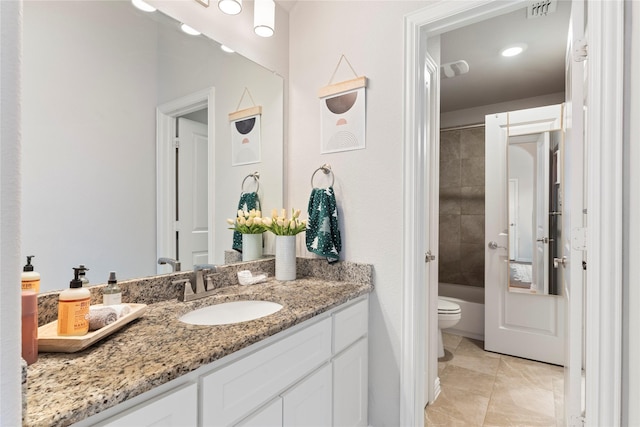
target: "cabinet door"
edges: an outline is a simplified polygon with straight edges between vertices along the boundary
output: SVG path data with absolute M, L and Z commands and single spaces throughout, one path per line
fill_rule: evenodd
M 190 384 L 177 390 L 169 392 L 151 400 L 140 404 L 126 411 L 121 415 L 117 415 L 102 425 L 112 427 L 128 427 L 135 426 L 139 427 L 146 426 L 160 427 L 197 426 L 197 404 L 198 400 L 197 393 L 197 384 Z
M 317 367 L 328 361 L 331 356 L 331 318 L 326 318 L 225 367 L 202 377 L 202 423 L 207 426 L 228 426 L 240 420 L 294 384 Z
M 327 364 L 320 368 L 308 377 L 288 391 L 283 396 L 283 412 L 284 426 L 298 427 L 311 426 L 325 427 L 331 425 L 331 365 Z
M 368 299 L 363 300 L 333 314 L 334 324 L 333 354 L 337 354 L 346 348 L 358 339 L 368 333 Z
M 367 426 L 368 386 L 368 345 L 367 338 L 362 338 L 342 353 L 333 359 L 333 404 L 334 412 L 333 425 L 338 427 L 349 426 Z
M 282 427 L 283 423 L 283 405 L 281 397 L 278 397 L 271 402 L 237 424 L 236 427 Z

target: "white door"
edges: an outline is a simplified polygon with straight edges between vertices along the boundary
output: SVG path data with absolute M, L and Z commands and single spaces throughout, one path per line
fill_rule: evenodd
M 564 298 L 560 296 L 543 295 L 509 291 L 509 271 L 507 243 L 508 237 L 504 235 L 508 228 L 508 199 L 507 146 L 509 137 L 534 134 L 549 131 L 561 129 L 562 105 L 557 105 L 505 113 L 488 115 L 485 122 L 486 140 L 486 164 L 485 173 L 486 187 L 485 204 L 486 208 L 485 223 L 486 246 L 485 251 L 485 350 L 561 365 L 564 363 Z M 489 242 L 498 242 L 497 247 Z
M 545 132 L 540 134 L 536 142 L 535 187 L 535 197 L 536 201 L 535 210 L 535 228 L 536 232 L 535 251 L 535 256 L 536 260 L 534 264 L 532 289 L 544 294 L 548 294 L 549 286 L 549 224 L 550 169 L 550 157 L 549 144 L 550 138 L 549 133 Z
M 178 220 L 177 237 L 178 258 L 181 262 L 184 269 L 189 270 L 196 264 L 208 264 L 208 150 L 207 125 L 179 117 L 178 122 L 177 177 L 177 216 Z
M 581 426 L 580 418 L 584 411 L 582 387 L 584 353 L 583 324 L 584 285 L 585 280 L 582 262 L 585 258 L 586 243 L 581 238 L 583 228 L 586 223 L 583 211 L 585 207 L 584 190 L 585 175 L 584 170 L 584 109 L 586 96 L 585 71 L 586 61 L 578 55 L 574 56 L 578 42 L 584 38 L 585 18 L 584 2 L 573 0 L 572 5 L 568 52 L 566 62 L 566 92 L 564 156 L 562 160 L 563 170 L 562 175 L 564 192 L 561 198 L 562 228 L 564 230 L 561 248 L 568 260 L 566 267 L 562 269 L 563 279 L 563 290 L 567 303 L 567 326 L 568 336 L 566 344 L 564 394 L 565 424 L 569 426 Z

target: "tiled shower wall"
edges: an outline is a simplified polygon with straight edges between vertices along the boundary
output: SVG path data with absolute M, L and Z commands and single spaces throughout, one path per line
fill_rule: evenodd
M 484 126 L 474 128 L 442 131 L 440 135 L 440 189 L 439 236 L 439 282 L 484 287 L 484 250 L 485 190 L 484 186 L 485 170 L 485 135 Z

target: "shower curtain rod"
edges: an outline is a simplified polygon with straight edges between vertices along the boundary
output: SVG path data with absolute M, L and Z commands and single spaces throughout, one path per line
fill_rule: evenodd
M 447 128 L 441 128 L 440 130 L 441 132 L 446 131 L 460 130 L 477 128 L 484 127 L 485 127 L 485 123 L 478 123 L 474 124 L 459 126 L 455 126 Z

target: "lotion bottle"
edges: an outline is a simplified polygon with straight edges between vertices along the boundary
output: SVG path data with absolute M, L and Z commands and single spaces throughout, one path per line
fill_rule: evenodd
M 89 322 L 88 318 L 91 292 L 86 288 L 83 288 L 79 275 L 81 270 L 87 270 L 83 267 L 74 268 L 74 278 L 70 283 L 70 288 L 59 293 L 58 316 L 58 335 L 63 336 L 81 336 L 87 334 L 89 329 Z
M 38 315 L 37 304 L 38 306 L 37 293 L 33 290 L 22 291 L 22 332 L 21 336 L 22 350 L 21 357 L 30 365 L 38 360 Z
M 108 283 L 103 292 L 103 305 L 114 305 L 121 304 L 121 290 L 118 286 L 116 276 L 116 272 L 111 271 L 108 279 Z
M 27 264 L 23 266 L 23 271 L 21 275 L 22 291 L 32 290 L 39 294 L 40 284 L 40 274 L 34 271 L 34 267 L 31 263 L 31 259 L 35 256 L 31 255 L 26 257 L 27 259 Z

